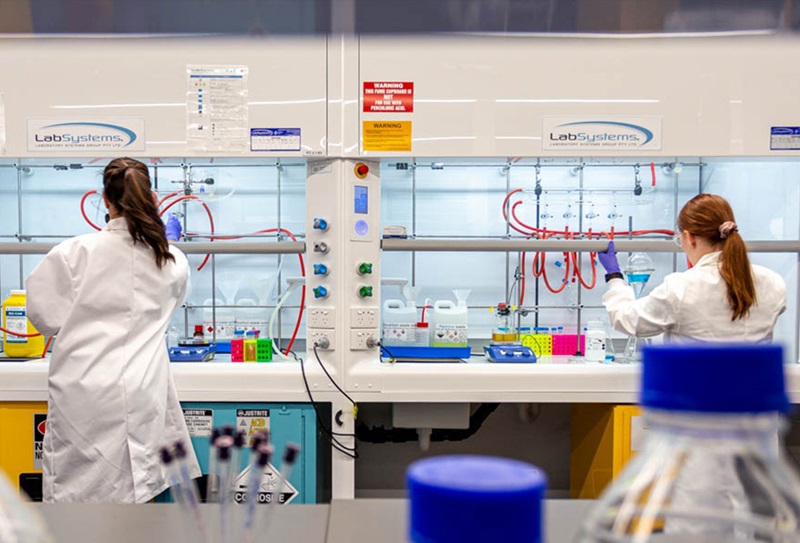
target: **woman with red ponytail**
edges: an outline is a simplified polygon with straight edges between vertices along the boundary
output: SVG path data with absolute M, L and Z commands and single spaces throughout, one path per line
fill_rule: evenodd
M 676 243 L 680 244 L 692 265 L 688 271 L 671 274 L 647 296 L 635 300 L 633 291 L 623 280 L 612 241 L 607 252 L 598 253 L 598 258 L 605 269 L 608 288 L 603 300 L 614 328 L 629 335 L 648 337 L 664 333 L 667 340 L 682 341 L 698 340 L 716 342 L 771 342 L 777 318 L 786 310 L 786 284 L 779 274 L 764 267 L 751 264 L 730 204 L 718 195 L 700 194 L 689 201 L 680 211 L 677 222 Z

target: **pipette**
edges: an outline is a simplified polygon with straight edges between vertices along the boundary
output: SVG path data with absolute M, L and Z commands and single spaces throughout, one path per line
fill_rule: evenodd
M 249 464 L 253 464 L 256 460 L 258 452 L 259 446 L 269 444 L 269 432 L 265 430 L 266 431 L 258 431 L 252 436 L 250 445 L 251 447 L 251 453 L 250 455 Z
M 194 519 L 196 528 L 199 533 L 201 542 L 204 543 L 208 540 L 206 528 L 199 507 L 199 500 L 196 485 L 190 474 L 187 459 L 188 453 L 182 441 L 176 441 L 174 444 L 175 468 L 179 475 L 185 501 Z
M 284 450 L 282 463 L 275 490 L 271 500 L 267 502 L 262 519 L 262 528 L 256 532 L 265 534 L 269 529 L 275 505 L 281 504 L 281 495 L 284 485 L 288 484 L 288 481 L 300 451 L 300 446 L 289 442 Z
M 185 496 L 180 477 L 175 465 L 173 455 L 167 447 L 161 447 L 159 450 L 160 459 L 162 464 L 165 468 L 169 488 L 173 497 L 180 507 L 181 515 L 184 525 L 185 534 L 187 539 L 191 540 L 190 535 L 195 533 L 195 527 L 192 521 L 192 513 Z
M 219 483 L 217 465 L 217 441 L 221 434 L 218 428 L 213 428 L 209 449 L 208 470 L 206 492 L 206 503 L 212 503 L 217 502 L 219 490 Z
M 220 488 L 219 492 L 221 541 L 224 543 L 228 543 L 230 534 L 230 520 L 228 517 L 230 509 L 231 495 L 231 470 L 230 466 L 231 454 L 231 450 L 233 446 L 233 437 L 226 435 L 222 435 L 217 441 L 217 446 L 218 460 L 217 465 Z
M 235 484 L 236 478 L 239 472 L 241 465 L 241 452 L 245 442 L 245 434 L 242 432 L 236 432 L 233 437 L 234 441 L 231 451 L 230 471 L 231 469 L 230 479 L 232 484 Z
M 273 446 L 263 443 L 258 446 L 257 451 L 254 451 L 254 461 L 250 463 L 250 468 L 247 487 L 247 495 L 244 532 L 244 538 L 245 543 L 253 543 L 254 529 L 255 507 L 259 500 L 258 495 L 264 471 L 269 464 L 274 451 Z

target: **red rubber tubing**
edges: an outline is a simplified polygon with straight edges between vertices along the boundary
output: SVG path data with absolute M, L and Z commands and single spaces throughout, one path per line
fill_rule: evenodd
M 14 332 L 11 331 L 3 327 L 0 327 L 0 331 L 13 336 L 20 337 L 30 338 L 31 337 L 38 337 L 42 335 L 40 333 L 30 334 L 25 334 Z
M 80 201 L 80 207 L 81 213 L 86 222 L 93 228 L 98 231 L 102 230 L 102 228 L 91 221 L 91 220 L 86 213 L 84 208 L 85 202 L 88 197 L 93 194 L 97 194 L 99 192 L 96 190 L 92 190 L 85 193 L 82 197 Z
M 41 358 L 45 358 L 47 352 L 52 341 L 55 336 L 50 336 L 52 337 L 49 337 L 45 345 Z
M 174 205 L 185 200 L 196 200 L 202 205 L 206 212 L 209 219 L 211 234 L 211 241 L 213 241 L 215 230 L 215 226 L 212 213 L 207 205 L 203 200 L 196 196 L 190 195 L 184 195 L 170 201 L 163 210 L 159 211 L 159 216 L 161 216 Z M 197 269 L 198 271 L 202 270 L 210 258 L 210 254 L 207 254 Z

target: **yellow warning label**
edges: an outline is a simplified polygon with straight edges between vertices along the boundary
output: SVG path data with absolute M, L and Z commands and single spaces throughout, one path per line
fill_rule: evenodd
M 405 151 L 410 152 L 412 149 L 412 121 L 363 121 L 362 132 L 362 143 L 364 151 L 391 151 L 400 152 Z

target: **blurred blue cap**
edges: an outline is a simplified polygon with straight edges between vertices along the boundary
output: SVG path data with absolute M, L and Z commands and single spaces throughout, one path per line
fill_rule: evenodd
M 482 543 L 491 542 L 514 543 L 540 543 L 543 529 L 542 504 L 547 484 L 545 473 L 532 465 L 519 461 L 494 457 L 472 456 L 439 456 L 414 462 L 407 471 L 406 478 L 410 502 L 409 542 L 418 543 Z
M 782 346 L 766 344 L 698 344 L 684 345 L 666 344 L 655 346 L 645 346 L 642 351 L 643 371 L 640 403 L 645 407 L 666 410 L 723 413 L 747 413 L 788 412 L 789 402 L 786 394 Z

